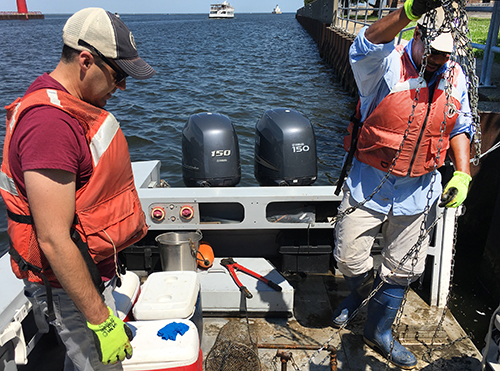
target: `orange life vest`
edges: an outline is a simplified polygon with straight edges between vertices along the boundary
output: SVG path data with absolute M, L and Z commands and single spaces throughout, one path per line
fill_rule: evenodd
M 445 111 L 447 100 L 445 91 L 446 83 L 446 76 L 442 75 L 438 78 L 434 91 L 431 97 L 427 83 L 423 81 L 420 86 L 418 102 L 415 108 L 413 120 L 411 124 L 401 152 L 396 162 L 392 173 L 399 176 L 405 176 L 416 177 L 421 176 L 433 170 L 439 152 L 439 162 L 437 166 L 441 166 L 444 162 L 449 144 L 449 135 L 455 124 L 461 106 L 457 83 L 461 68 L 456 64 L 452 70 L 451 81 L 451 91 L 449 103 L 455 106 L 456 110 L 450 114 L 446 115 L 446 125 L 443 135 L 441 135 L 441 125 L 445 117 Z M 401 55 L 401 72 L 400 79 L 390 92 L 365 120 L 360 127 L 355 156 L 358 160 L 383 171 L 387 171 L 393 162 L 402 142 L 410 118 L 419 80 L 419 74 L 413 65 L 409 56 L 402 46 L 396 46 Z M 351 122 L 348 128 L 350 134 L 344 138 L 344 148 L 349 152 L 351 141 L 351 134 L 355 124 Z M 356 117 L 360 119 L 359 104 Z M 442 136 L 442 144 L 439 143 Z
M 50 89 L 42 89 L 32 93 L 6 107 L 7 111 L 7 127 L 3 153 L 3 161 L 0 173 L 0 192 L 8 210 L 8 232 L 11 242 L 11 255 L 21 256 L 29 265 L 39 268 L 39 272 L 23 267 L 11 258 L 12 269 L 18 278 L 27 278 L 33 282 L 43 283 L 42 274 L 51 282 L 58 282 L 38 244 L 35 227 L 32 222 L 28 203 L 20 196 L 11 174 L 8 157 L 11 138 L 17 124 L 25 112 L 33 107 L 43 105 L 61 109 L 79 121 L 84 130 L 92 158 L 93 173 L 86 184 L 76 192 L 74 228 L 86 244 L 93 261 L 98 263 L 139 240 L 146 234 L 148 228 L 135 187 L 127 143 L 125 137 L 113 115 L 106 111 L 86 103 L 64 92 Z

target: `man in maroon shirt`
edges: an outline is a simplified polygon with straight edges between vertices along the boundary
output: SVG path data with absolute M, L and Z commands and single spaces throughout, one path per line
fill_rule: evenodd
M 114 308 L 112 293 L 116 279 L 116 269 L 113 256 L 96 265 L 107 287 L 102 294 L 96 289 L 86 264 L 70 235 L 70 229 L 75 216 L 75 192 L 86 184 L 93 172 L 92 157 L 84 131 L 79 121 L 62 110 L 49 106 L 38 106 L 29 110 L 18 122 L 11 139 L 8 157 L 12 175 L 20 196 L 28 201 L 36 232 L 39 247 L 49 262 L 60 285 L 52 285 L 56 320 L 53 322 L 67 350 L 64 370 L 122 370 L 120 361 L 131 354 L 131 347 L 120 321 L 111 313 Z M 138 56 L 132 34 L 119 18 L 99 8 L 88 8 L 75 13 L 67 22 L 63 31 L 64 48 L 60 62 L 51 73 L 40 76 L 29 88 L 26 95 L 41 89 L 51 89 L 65 92 L 96 107 L 103 108 L 117 89 L 126 90 L 126 76 L 142 79 L 151 78 L 156 71 Z M 33 304 L 39 327 L 48 329 L 46 319 L 39 315 L 48 312 L 45 286 L 25 280 L 26 294 Z

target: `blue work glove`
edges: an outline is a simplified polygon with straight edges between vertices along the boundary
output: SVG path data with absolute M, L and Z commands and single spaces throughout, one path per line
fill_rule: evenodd
M 469 184 L 472 179 L 470 175 L 460 171 L 455 171 L 453 176 L 447 184 L 445 188 L 441 197 L 440 207 L 455 208 L 459 207 L 463 203 L 467 196 Z
M 407 16 L 410 20 L 415 21 L 419 19 L 425 13 L 442 5 L 442 1 L 438 0 L 406 0 L 404 4 L 404 9 Z
M 108 306 L 109 316 L 106 321 L 98 325 L 93 325 L 87 322 L 87 326 L 93 331 L 94 339 L 98 353 L 103 364 L 115 364 L 119 361 L 122 361 L 126 358 L 131 358 L 133 351 L 130 342 L 133 338 L 132 330 L 120 319 L 113 314 L 112 310 Z
M 160 337 L 165 340 L 171 340 L 175 341 L 178 334 L 182 335 L 189 330 L 189 326 L 183 323 L 173 322 L 172 322 L 160 329 L 157 334 Z

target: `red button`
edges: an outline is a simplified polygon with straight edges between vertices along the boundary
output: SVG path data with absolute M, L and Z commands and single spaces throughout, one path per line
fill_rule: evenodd
M 187 205 L 185 206 L 183 206 L 180 211 L 180 216 L 184 219 L 188 220 L 194 217 L 194 211 L 192 207 Z
M 165 212 L 163 208 L 161 207 L 156 207 L 152 209 L 151 214 L 153 220 L 159 221 L 163 220 L 165 217 Z

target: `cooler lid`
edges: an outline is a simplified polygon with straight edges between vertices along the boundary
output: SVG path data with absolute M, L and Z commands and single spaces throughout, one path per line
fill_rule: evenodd
M 197 361 L 199 354 L 199 340 L 197 328 L 191 321 L 182 319 L 177 319 L 173 320 L 135 321 L 127 322 L 132 331 L 134 337 L 131 343 L 133 350 L 133 357 L 130 359 L 125 359 L 122 363 L 124 371 L 141 370 L 155 370 L 174 369 L 191 365 Z M 165 340 L 158 336 L 158 331 L 172 322 L 187 324 L 189 328 L 183 335 L 177 334 L 176 340 Z
M 137 303 L 134 305 L 133 312 L 135 319 L 140 320 L 152 320 L 178 318 L 189 318 L 194 312 L 199 289 L 199 279 L 195 271 L 168 271 L 166 272 L 155 272 L 150 275 L 142 287 Z

